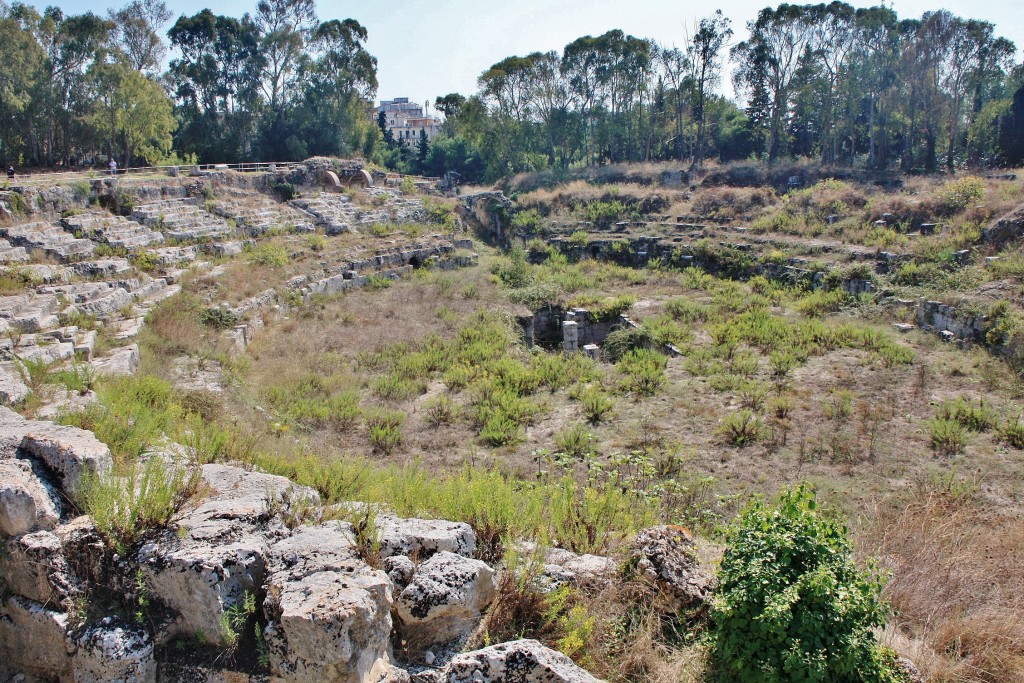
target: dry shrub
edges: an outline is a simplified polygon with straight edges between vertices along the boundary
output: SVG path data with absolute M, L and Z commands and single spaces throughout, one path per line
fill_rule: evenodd
M 534 209 L 546 216 L 561 211 L 569 211 L 592 202 L 608 202 L 617 201 L 630 208 L 645 214 L 664 211 L 678 199 L 678 193 L 646 187 L 597 185 L 581 180 L 575 180 L 567 183 L 558 185 L 551 189 L 538 189 L 518 197 L 517 204 L 519 208 L 525 210 Z
M 882 219 L 885 214 L 891 214 L 894 218 L 889 222 L 901 225 L 908 229 L 916 229 L 923 223 L 929 223 L 937 220 L 931 206 L 917 197 L 904 194 L 880 194 L 872 198 L 868 207 L 868 220 L 872 222 Z
M 892 509 L 881 515 L 869 532 L 876 547 L 871 553 L 882 558 L 883 568 L 893 573 L 884 593 L 896 610 L 895 631 L 887 640 L 916 662 L 929 681 L 1004 683 L 1024 680 L 1024 545 L 1024 525 L 1012 515 L 988 508 L 979 500 L 942 491 L 930 491 L 902 509 Z
M 694 199 L 692 203 L 692 212 L 696 215 L 704 217 L 717 217 L 721 218 L 745 216 L 755 210 L 771 206 L 775 201 L 774 195 L 770 189 L 762 188 L 711 188 L 700 192 Z

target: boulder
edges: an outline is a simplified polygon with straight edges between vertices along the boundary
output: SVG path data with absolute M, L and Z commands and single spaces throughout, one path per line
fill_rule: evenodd
M 74 683 L 104 683 L 110 681 L 121 683 L 155 683 L 157 670 L 154 645 L 144 630 L 128 628 L 122 625 L 111 623 L 106 625 L 88 629 L 76 641 L 77 648 L 72 661 Z
M 0 459 L 15 457 L 17 448 L 20 444 L 22 439 L 34 423 L 26 419 L 11 409 L 0 406 Z
M 0 585 L 5 585 L 7 591 L 44 604 L 56 604 L 70 596 L 74 589 L 74 581 L 64 554 L 60 538 L 51 531 L 39 531 L 8 540 L 0 554 Z
M 97 439 L 93 433 L 82 429 L 45 422 L 34 422 L 21 441 L 20 450 L 23 454 L 39 459 L 56 475 L 64 491 L 70 494 L 76 491 L 83 476 L 89 474 L 104 474 L 111 470 L 113 461 L 109 448 Z
M 533 683 L 601 683 L 598 679 L 579 667 L 568 657 L 544 646 L 536 640 L 520 640 L 501 644 L 459 655 L 452 659 L 442 673 L 439 680 L 445 683 L 496 683 L 500 682 Z
M 481 611 L 494 600 L 496 584 L 493 570 L 483 562 L 443 550 L 419 565 L 416 575 L 397 598 L 395 608 L 401 624 L 403 637 L 415 646 L 424 646 L 448 641 L 462 636 L 471 631 L 479 620 Z
M 713 578 L 701 567 L 697 554 L 697 547 L 691 532 L 684 527 L 676 525 L 662 525 L 640 532 L 631 545 L 631 553 L 627 565 L 640 576 L 654 583 L 659 590 L 659 599 L 655 606 L 660 610 L 673 613 L 686 609 L 700 609 L 708 603 L 713 586 Z
M 440 520 L 406 519 L 389 516 L 379 516 L 377 522 L 381 558 L 402 555 L 425 560 L 436 553 L 444 551 L 468 557 L 472 556 L 476 547 L 476 534 L 468 524 Z
M 360 560 L 332 564 L 332 569 L 312 573 L 301 577 L 272 575 L 264 608 L 269 620 L 264 635 L 273 680 L 282 682 L 337 683 L 361 683 L 379 678 L 378 674 L 387 663 L 392 625 L 391 612 L 391 583 L 383 572 L 372 569 Z
M 211 495 L 190 516 L 194 524 L 200 518 L 215 520 L 233 519 L 254 524 L 266 522 L 275 512 L 286 512 L 289 506 L 297 503 L 307 507 L 318 507 L 320 502 L 319 496 L 313 489 L 297 485 L 285 477 L 249 471 L 235 466 L 210 464 L 203 466 L 201 472 L 204 485 L 211 491 Z
M 61 510 L 59 494 L 33 471 L 32 463 L 26 460 L 0 459 L 0 535 L 15 536 L 42 529 L 52 529 L 59 521 Z
M 66 634 L 68 630 L 68 615 L 47 608 L 38 603 L 19 596 L 8 597 L 0 609 L 0 656 L 14 671 L 46 679 L 65 679 L 71 665 L 67 650 Z
M 391 630 L 391 584 L 383 572 L 372 569 L 360 559 L 352 526 L 344 522 L 331 522 L 318 525 L 300 527 L 270 548 L 270 575 L 264 609 L 268 624 L 265 635 L 271 670 L 276 681 L 362 682 L 386 664 Z
M 590 554 L 577 554 L 560 548 L 548 548 L 545 554 L 542 576 L 542 583 L 547 584 L 552 588 L 556 588 L 564 584 L 579 585 L 605 583 L 616 576 L 618 572 L 618 566 L 614 559 Z
M 113 350 L 107 357 L 91 359 L 91 365 L 97 375 L 114 376 L 124 376 L 133 375 L 138 371 L 140 364 L 140 358 L 138 345 L 132 343 L 131 345 Z

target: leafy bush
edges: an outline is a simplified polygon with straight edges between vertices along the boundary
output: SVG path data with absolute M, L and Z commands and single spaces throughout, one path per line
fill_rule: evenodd
M 981 200 L 984 195 L 985 189 L 984 181 L 976 176 L 967 176 L 944 183 L 935 193 L 936 208 L 941 215 L 949 216 L 960 212 Z
M 1011 420 L 1007 420 L 1005 424 L 999 428 L 998 433 L 999 440 L 1017 449 L 1024 449 L 1024 422 L 1019 415 L 1017 419 Z
M 433 428 L 437 428 L 443 425 L 448 425 L 453 423 L 458 415 L 458 405 L 450 398 L 446 395 L 440 395 L 427 402 L 425 406 L 425 412 L 427 417 L 427 421 Z
M 984 432 L 995 427 L 998 421 L 998 417 L 994 409 L 982 398 L 976 401 L 962 396 L 956 399 L 943 401 L 936 411 L 936 417 L 943 420 L 954 421 L 970 431 L 977 432 Z
M 642 348 L 651 341 L 646 330 L 626 327 L 613 331 L 606 337 L 603 348 L 604 357 L 606 361 L 613 364 L 617 363 L 631 351 Z
M 226 329 L 234 326 L 239 323 L 239 318 L 233 313 L 225 308 L 217 306 L 218 307 L 208 307 L 202 310 L 199 315 L 200 322 L 209 327 L 220 330 Z
M 818 514 L 814 492 L 802 487 L 782 493 L 776 507 L 758 501 L 748 507 L 728 533 L 728 545 L 718 573 L 717 599 L 713 605 L 713 659 L 723 679 L 743 683 L 781 683 L 795 681 L 834 683 L 899 682 L 891 654 L 880 649 L 870 631 L 884 623 L 887 609 L 880 596 L 881 584 L 871 573 L 857 568 L 845 528 L 837 521 Z
M 559 452 L 579 460 L 583 460 L 592 453 L 595 439 L 594 435 L 581 425 L 576 425 L 560 432 L 555 438 L 555 446 Z

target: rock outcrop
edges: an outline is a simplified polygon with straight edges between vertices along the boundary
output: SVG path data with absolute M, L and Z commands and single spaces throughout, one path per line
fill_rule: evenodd
M 627 564 L 640 576 L 654 583 L 659 593 L 658 605 L 663 611 L 675 613 L 687 609 L 697 609 L 703 607 L 709 599 L 713 585 L 711 576 L 703 570 L 698 560 L 696 544 L 690 531 L 679 525 L 664 525 L 650 528 L 640 533 L 632 542 L 630 559 Z
M 442 683 L 496 683 L 500 682 L 533 683 L 600 683 L 600 679 L 596 678 L 575 664 L 567 656 L 547 648 L 535 640 L 520 640 L 501 644 L 459 655 L 452 659 L 439 678 Z

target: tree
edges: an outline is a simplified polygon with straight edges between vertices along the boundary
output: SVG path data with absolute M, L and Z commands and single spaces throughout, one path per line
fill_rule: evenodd
M 314 0 L 259 0 L 254 22 L 261 36 L 261 52 L 264 58 L 262 73 L 262 86 L 272 111 L 280 113 L 290 98 L 295 85 L 295 78 L 306 42 L 317 23 Z
M 706 142 L 706 126 L 705 105 L 712 89 L 718 86 L 721 66 L 720 53 L 722 49 L 732 37 L 731 21 L 722 14 L 720 9 L 711 17 L 702 18 L 697 24 L 687 50 L 687 60 L 690 70 L 690 78 L 693 85 L 695 97 L 693 116 L 697 126 L 693 166 L 698 169 L 703 162 Z
M 122 9 L 110 11 L 109 16 L 117 28 L 118 46 L 130 67 L 140 72 L 154 73 L 160 68 L 167 50 L 159 33 L 173 15 L 162 0 L 135 0 Z
M 998 144 L 1003 163 L 1011 167 L 1024 165 L 1024 85 L 1017 90 L 1007 113 L 999 121 Z
M 417 163 L 420 169 L 422 169 L 427 159 L 430 147 L 429 140 L 425 129 L 421 129 L 417 145 Z

